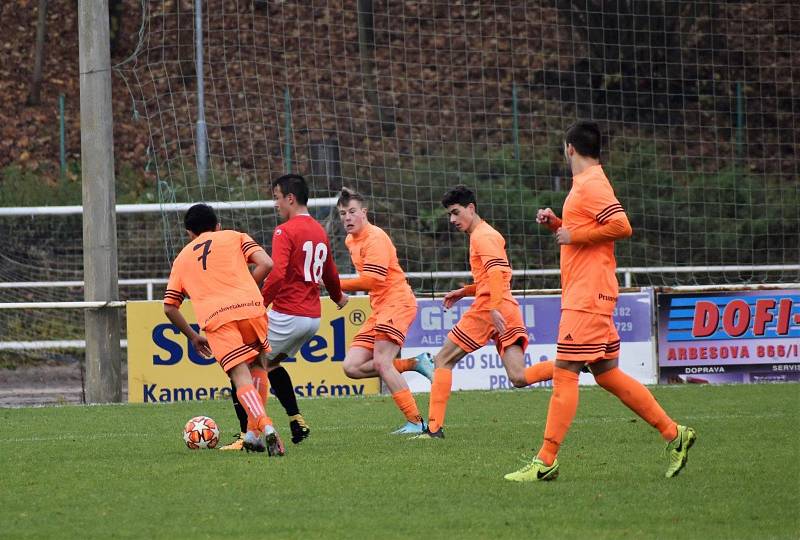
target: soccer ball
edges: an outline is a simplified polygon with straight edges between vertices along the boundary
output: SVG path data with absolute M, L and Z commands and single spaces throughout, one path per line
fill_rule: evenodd
M 214 449 L 218 443 L 220 431 L 218 426 L 214 420 L 206 416 L 198 416 L 189 420 L 184 427 L 183 437 L 186 444 L 190 449 Z

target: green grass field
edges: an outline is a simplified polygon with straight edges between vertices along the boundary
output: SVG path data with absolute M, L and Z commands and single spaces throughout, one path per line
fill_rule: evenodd
M 182 424 L 193 415 L 206 414 L 218 420 L 226 443 L 238 428 L 229 402 L 198 402 L 161 405 L 75 406 L 27 409 L 0 409 L 0 538 L 303 538 L 746 538 L 800 538 L 800 385 L 769 385 L 657 387 L 653 392 L 673 417 L 696 428 L 699 437 L 686 468 L 677 478 L 664 479 L 663 445 L 657 433 L 601 389 L 583 387 L 577 418 L 560 454 L 561 476 L 549 484 L 517 484 L 505 481 L 502 474 L 517 469 L 541 440 L 550 390 L 453 393 L 448 411 L 447 440 L 414 442 L 386 434 L 401 421 L 389 397 L 304 400 L 300 403 L 312 428 L 312 437 L 299 446 L 290 445 L 283 459 L 254 454 L 187 450 L 181 439 Z M 269 404 L 285 440 L 289 432 L 276 399 Z M 423 410 L 427 410 L 427 394 L 417 396 Z

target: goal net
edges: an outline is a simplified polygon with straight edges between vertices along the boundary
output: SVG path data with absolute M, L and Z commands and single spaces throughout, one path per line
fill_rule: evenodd
M 406 271 L 428 273 L 430 279 L 414 282 L 418 290 L 444 289 L 453 283 L 444 273 L 467 270 L 467 241 L 449 228 L 439 201 L 446 188 L 460 182 L 476 189 L 480 213 L 504 234 L 515 270 L 556 270 L 558 251 L 551 236 L 534 223 L 537 207 L 552 207 L 559 213 L 571 181 L 561 153 L 563 130 L 577 119 L 595 119 L 606 135 L 603 161 L 636 234 L 617 246 L 618 266 L 657 269 L 632 275 L 633 286 L 794 281 L 798 280 L 800 210 L 797 108 L 800 94 L 791 52 L 800 21 L 800 9 L 789 2 L 640 1 L 442 2 L 227 0 L 202 1 L 199 47 L 192 1 L 143 2 L 142 38 L 134 55 L 117 69 L 131 90 L 134 108 L 149 130 L 162 199 L 166 201 L 221 200 L 270 197 L 268 181 L 291 169 L 309 177 L 316 197 L 332 197 L 345 184 L 369 196 L 373 220 L 390 233 Z M 558 275 L 517 276 L 515 287 L 558 286 Z M 251 230 L 272 229 L 274 217 L 255 216 L 244 224 Z M 346 251 L 337 249 L 337 263 L 349 269 Z M 198 154 L 209 158 L 198 175 Z M 202 50 L 201 71 L 195 63 L 197 50 Z M 206 121 L 202 137 L 197 121 Z
M 515 275 L 514 288 L 559 287 L 558 251 L 551 236 L 533 221 L 537 208 L 551 207 L 559 214 L 571 182 L 561 151 L 563 131 L 577 119 L 596 119 L 605 134 L 603 163 L 634 228 L 634 237 L 617 245 L 618 266 L 628 270 L 621 280 L 632 285 L 689 285 L 794 282 L 800 280 L 800 164 L 797 114 L 800 91 L 793 39 L 800 31 L 800 7 L 789 1 L 761 2 L 565 0 L 472 2 L 395 2 L 371 0 L 289 2 L 285 0 L 142 1 L 139 43 L 132 55 L 114 69 L 130 90 L 135 125 L 149 132 L 148 168 L 156 171 L 159 212 L 117 216 L 121 298 L 159 297 L 173 257 L 185 242 L 180 213 L 168 203 L 269 201 L 268 181 L 290 170 L 307 176 L 315 199 L 333 198 L 344 184 L 367 195 L 373 221 L 388 231 L 417 292 L 442 291 L 467 278 L 467 239 L 449 227 L 439 201 L 446 188 L 461 182 L 477 190 L 479 212 L 505 236 Z M 81 216 L 2 215 L 5 233 L 0 252 L 0 298 L 5 302 L 82 300 Z M 77 311 L 25 312 L 0 312 L 0 333 L 16 340 L 81 340 L 84 317 Z M 245 230 L 267 247 L 277 220 L 271 207 L 221 207 L 223 225 Z M 331 205 L 319 204 L 312 212 L 329 227 L 341 271 L 353 271 Z M 42 287 L 38 281 L 63 282 L 60 287 Z

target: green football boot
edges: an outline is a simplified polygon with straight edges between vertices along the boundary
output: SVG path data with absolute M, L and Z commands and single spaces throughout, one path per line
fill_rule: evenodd
M 557 459 L 549 467 L 537 456 L 529 463 L 517 471 L 505 475 L 504 478 L 511 481 L 520 482 L 553 481 L 559 476 L 559 465 Z
M 677 428 L 678 433 L 676 437 L 666 445 L 665 452 L 669 461 L 669 465 L 664 477 L 668 478 L 676 476 L 686 464 L 688 459 L 688 451 L 696 441 L 697 437 L 695 430 L 689 427 L 678 425 Z

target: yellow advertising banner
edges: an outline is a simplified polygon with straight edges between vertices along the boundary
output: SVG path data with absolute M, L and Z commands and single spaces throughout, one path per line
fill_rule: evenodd
M 164 402 L 225 398 L 230 398 L 230 381 L 215 360 L 203 357 L 188 343 L 188 339 L 165 317 L 161 301 L 143 301 L 127 303 L 128 375 L 129 402 L 139 403 Z M 371 313 L 368 297 L 351 297 L 346 307 L 340 311 L 328 298 L 322 299 L 322 314 L 318 333 L 303 345 L 294 358 L 287 359 L 282 363 L 290 374 L 298 397 L 318 397 L 375 394 L 380 390 L 379 379 L 352 380 L 344 374 L 342 366 L 347 348 L 360 327 Z M 188 322 L 198 329 L 191 302 L 186 301 L 180 309 Z

